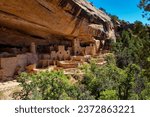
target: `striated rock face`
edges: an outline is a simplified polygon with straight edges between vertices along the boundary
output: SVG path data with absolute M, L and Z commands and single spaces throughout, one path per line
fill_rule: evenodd
M 92 37 L 96 37 L 94 38 L 99 40 L 108 39 L 115 39 L 113 28 L 113 25 L 109 16 L 108 16 L 103 12 L 95 8 L 89 3 L 84 0 L 6 0 L 1 0 L 0 3 L 0 26 L 5 28 L 0 28 L 0 44 L 13 44 L 11 45 L 20 44 L 30 44 L 30 42 L 34 41 L 34 42 L 43 44 L 54 40 L 54 41 L 64 39 L 72 40 L 72 39 L 76 38 L 80 39 L 81 42 L 88 42 L 93 41 Z
M 100 50 L 112 40 L 116 41 L 115 38 L 114 27 L 110 17 L 100 10 L 98 10 L 85 0 L 0 0 L 0 80 L 4 80 L 8 77 L 11 77 L 25 70 L 30 71 L 35 67 L 39 68 L 43 68 L 48 67 L 52 65 L 60 67 L 73 67 L 77 66 L 90 58 L 90 56 L 94 56 L 99 55 Z

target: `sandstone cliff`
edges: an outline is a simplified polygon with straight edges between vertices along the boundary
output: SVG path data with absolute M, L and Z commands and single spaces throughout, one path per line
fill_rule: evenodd
M 30 72 L 35 70 L 37 68 L 47 68 L 50 66 L 56 66 L 64 68 L 73 68 L 88 61 L 92 55 L 94 57 L 100 55 L 100 51 L 106 47 L 111 39 L 115 41 L 114 27 L 110 17 L 100 10 L 97 9 L 85 0 L 0 0 L 0 81 L 6 80 L 7 78 L 11 78 L 16 75 L 24 71 Z
M 0 44 L 7 45 L 28 45 L 32 42 L 34 42 L 38 44 L 46 44 L 51 42 L 56 42 L 62 40 L 72 40 L 76 38 L 80 39 L 81 43 L 93 41 L 93 37 L 96 39 L 100 40 L 111 39 L 115 39 L 115 37 L 113 29 L 113 25 L 111 21 L 110 17 L 100 10 L 98 10 L 85 0 L 6 0 L 0 0 L 0 27 L 1 25 L 0 32 Z

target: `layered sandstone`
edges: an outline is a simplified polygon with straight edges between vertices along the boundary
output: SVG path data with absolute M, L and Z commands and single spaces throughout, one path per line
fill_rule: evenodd
M 27 66 L 31 64 L 39 64 L 36 66 L 43 67 L 48 66 L 53 64 L 54 65 L 65 62 L 57 62 L 60 61 L 65 61 L 65 60 L 73 62 L 72 58 L 79 58 L 76 56 L 86 56 L 90 55 L 93 56 L 97 55 L 107 40 L 115 40 L 114 27 L 110 17 L 102 11 L 97 9 L 91 4 L 85 0 L 6 0 L 0 0 L 0 77 L 7 76 L 13 76 L 16 71 L 22 71 Z
M 2 27 L 6 27 L 13 30 L 21 32 L 24 36 L 25 33 L 25 39 L 28 38 L 30 41 L 29 37 L 26 37 L 27 35 L 31 36 L 31 40 L 39 41 L 43 42 L 43 40 L 48 40 L 65 39 L 63 38 L 70 39 L 78 38 L 82 41 L 91 41 L 91 36 L 102 38 L 100 39 L 109 38 L 114 39 L 113 25 L 112 25 L 110 17 L 109 17 L 103 12 L 95 8 L 89 3 L 84 0 L 6 0 L 1 0 L 0 3 L 0 26 Z M 0 32 L 2 36 L 0 36 L 0 43 L 4 43 L 3 40 L 8 40 L 4 42 L 10 44 L 9 40 L 11 39 L 12 40 L 17 44 L 18 41 L 22 40 L 22 43 L 25 43 L 23 39 L 18 40 L 16 35 L 18 35 L 19 39 L 21 34 L 17 33 L 12 34 L 6 36 L 5 31 L 4 32 L 1 28 Z M 9 29 L 8 32 L 10 31 Z M 106 34 L 101 34 L 104 33 Z M 9 36 L 11 35 L 12 37 Z

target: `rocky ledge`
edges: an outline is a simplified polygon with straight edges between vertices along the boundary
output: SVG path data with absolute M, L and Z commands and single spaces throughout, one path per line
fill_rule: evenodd
M 45 42 L 46 43 L 53 40 L 55 41 L 60 39 L 64 40 L 65 39 L 71 40 L 75 38 L 79 38 L 80 40 L 84 42 L 88 41 L 92 41 L 92 37 L 103 40 L 104 39 L 115 39 L 113 27 L 113 25 L 109 16 L 105 13 L 102 11 L 97 9 L 88 2 L 84 0 L 6 0 L 1 0 L 0 3 L 0 27 L 1 25 L 0 34 L 0 44 L 10 44 L 8 45 L 15 44 L 28 44 L 32 41 L 38 42 L 42 44 Z

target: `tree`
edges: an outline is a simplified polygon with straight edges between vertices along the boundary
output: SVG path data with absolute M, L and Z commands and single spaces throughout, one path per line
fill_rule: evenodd
M 29 100 L 73 100 L 71 99 L 78 100 L 93 100 L 94 98 L 91 94 L 91 92 L 85 88 L 85 86 L 79 83 L 74 84 L 72 83 L 71 82 L 69 77 L 63 74 L 63 71 L 54 71 L 50 72 L 46 71 L 47 72 L 41 72 L 33 74 L 23 73 L 19 76 L 18 76 L 17 80 L 22 88 L 21 92 L 18 92 L 14 94 L 14 98 L 16 99 Z
M 82 85 L 83 83 L 91 93 L 97 100 L 100 99 L 106 99 L 110 100 L 121 99 L 123 99 L 118 96 L 121 96 L 117 93 L 123 93 L 118 91 L 118 87 L 121 86 L 121 82 L 125 80 L 122 79 L 126 79 L 127 76 L 124 70 L 117 67 L 114 61 L 115 61 L 113 55 L 111 54 L 104 58 L 107 60 L 107 64 L 106 64 L 102 66 L 98 66 L 95 61 L 90 61 L 92 62 L 88 65 L 86 65 L 84 69 L 85 73 L 84 77 L 82 81 Z
M 143 13 L 143 17 L 147 17 L 149 21 L 150 19 L 150 0 L 141 0 L 139 4 L 139 8 L 144 10 Z
M 120 37 L 117 41 L 117 43 L 114 43 L 113 47 L 112 49 L 116 56 L 117 62 L 118 67 L 122 68 L 126 67 L 131 64 L 135 63 L 139 63 L 140 61 L 139 56 L 140 58 L 139 54 L 141 51 L 143 46 L 141 40 L 137 37 L 134 35 L 133 35 L 131 31 L 123 31 Z
M 145 94 L 147 94 L 150 80 L 150 67 L 149 69 L 150 64 L 149 60 L 150 56 L 150 34 L 149 27 L 145 25 L 138 21 L 136 21 L 132 26 L 126 30 L 123 30 L 122 35 L 121 33 L 120 37 L 114 45 L 113 48 L 113 52 L 114 52 L 116 56 L 117 66 L 122 69 L 124 69 L 127 75 L 127 76 L 122 83 L 119 88 L 119 94 L 122 94 L 118 97 L 122 97 L 119 99 L 148 99 L 149 97 L 150 96 Z
M 69 82 L 69 78 L 68 77 L 64 75 L 62 71 L 56 71 L 50 72 L 46 71 L 48 72 L 42 72 L 34 74 L 32 74 L 22 73 L 18 78 L 18 83 L 19 81 L 22 88 L 22 89 L 23 90 L 14 96 L 19 96 L 20 99 L 24 99 L 24 100 L 28 99 L 35 100 L 39 99 L 42 100 L 51 100 L 68 99 L 76 99 L 75 93 L 73 92 L 76 92 L 75 86 Z

